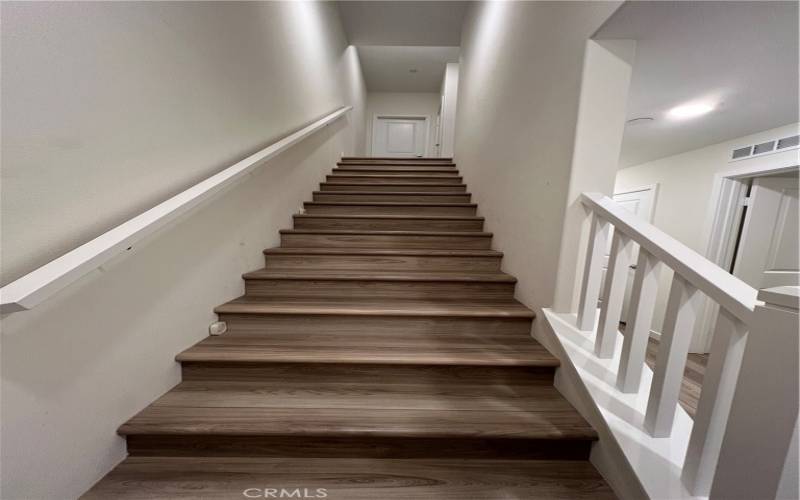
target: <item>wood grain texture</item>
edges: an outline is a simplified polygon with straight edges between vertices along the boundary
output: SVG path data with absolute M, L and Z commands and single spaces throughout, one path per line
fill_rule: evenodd
M 491 314 L 464 316 L 437 313 L 425 315 L 421 314 L 394 313 L 390 310 L 385 313 L 375 312 L 363 313 L 355 309 L 329 314 L 314 308 L 299 308 L 265 307 L 240 308 L 234 313 L 219 312 L 220 320 L 225 321 L 228 327 L 228 333 L 237 333 L 254 335 L 277 334 L 302 334 L 313 331 L 337 334 L 349 334 L 355 332 L 361 332 L 378 335 L 399 336 L 423 334 L 432 336 L 457 334 L 475 336 L 486 335 L 488 331 L 493 335 L 529 335 L 531 330 L 531 318 L 511 315 L 506 316 Z
M 246 295 L 256 297 L 292 297 L 296 298 L 341 296 L 370 298 L 433 299 L 444 296 L 453 300 L 461 298 L 468 300 L 512 300 L 516 279 L 504 273 L 453 271 L 407 271 L 331 270 L 292 270 L 280 271 L 263 269 L 244 274 Z
M 484 251 L 410 250 L 405 251 L 378 249 L 354 249 L 350 250 L 332 249 L 317 249 L 279 248 L 264 250 L 266 269 L 351 269 L 397 271 L 451 271 L 460 270 L 484 272 L 499 271 L 502 254 L 488 250 Z
M 376 381 L 363 381 L 346 385 L 319 380 L 312 382 L 296 382 L 289 380 L 271 385 L 262 382 L 202 381 L 185 381 L 154 402 L 152 406 L 184 407 L 243 408 L 316 408 L 320 407 L 345 409 L 362 408 L 380 408 L 390 410 L 410 410 L 473 411 L 477 409 L 506 412 L 540 412 L 546 408 L 551 411 L 561 406 L 566 412 L 570 409 L 551 385 L 536 385 L 445 384 L 441 385 L 396 382 L 388 384 Z
M 449 232 L 462 231 L 483 232 L 484 221 L 483 217 L 454 215 L 404 215 L 382 214 L 297 214 L 293 216 L 295 229 L 391 231 L 444 231 Z
M 462 184 L 462 177 L 450 175 L 435 175 L 431 174 L 425 175 L 420 174 L 384 175 L 359 173 L 351 175 L 337 174 L 327 175 L 326 180 L 328 184 L 366 184 L 370 185 L 391 184 L 438 184 L 436 185 L 447 184 L 458 185 Z
M 696 413 L 702 388 L 703 378 L 708 361 L 708 354 L 704 354 L 690 353 L 688 356 L 679 394 L 679 402 L 692 419 Z M 646 356 L 646 363 L 653 369 L 655 368 L 655 361 L 659 345 L 657 339 L 649 338 Z
M 708 354 L 689 353 L 687 359 L 681 384 L 679 395 L 679 402 L 692 419 L 696 413 L 702 388 L 703 379 L 708 361 Z M 656 338 L 649 337 L 646 353 L 646 363 L 651 369 L 655 369 L 655 362 L 659 347 L 659 342 Z M 619 323 L 619 331 L 625 335 L 626 331 L 626 323 Z
M 315 191 L 313 194 L 313 201 L 378 201 L 389 202 L 393 201 L 408 202 L 460 203 L 470 203 L 472 194 L 466 193 L 431 192 L 417 191 L 379 192 L 359 191 L 343 191 L 335 192 Z
M 136 434 L 127 436 L 129 454 L 133 456 L 166 456 L 289 457 L 372 458 L 450 458 L 471 459 L 476 458 L 509 459 L 517 458 L 558 460 L 579 461 L 588 459 L 592 441 L 587 440 L 553 439 L 477 438 L 473 437 L 461 439 L 447 438 L 401 437 L 388 437 L 372 436 L 368 439 L 358 436 L 306 436 L 301 440 L 295 436 L 225 435 Z
M 224 335 L 208 337 L 178 354 L 183 381 L 119 427 L 131 455 L 83 497 L 91 499 L 242 498 L 246 488 L 327 488 L 328 498 L 352 499 L 613 498 L 612 492 L 588 462 L 590 447 L 598 435 L 551 384 L 559 361 L 530 336 L 534 313 L 513 299 L 516 278 L 500 272 L 502 253 L 490 250 L 492 240 L 451 159 L 400 159 L 344 158 L 305 205 L 306 213 L 293 216 L 294 228 L 281 231 L 281 247 L 264 250 L 266 268 L 245 273 L 245 295 L 214 309 L 228 328 Z
M 344 165 L 334 169 L 331 174 L 336 175 L 340 174 L 347 175 L 376 174 L 374 175 L 426 175 L 430 174 L 439 175 L 458 175 L 458 171 L 451 167 L 407 166 L 368 166 L 364 165 L 356 166 L 350 166 Z
M 249 458 L 130 457 L 84 496 L 84 500 L 145 500 L 169 498 L 178 499 L 220 499 L 243 498 L 243 491 L 248 488 L 305 489 L 312 493 L 323 487 L 329 500 L 422 499 L 463 500 L 495 500 L 500 499 L 603 500 L 615 498 L 599 475 L 588 463 L 538 460 L 505 460 L 501 461 L 442 459 L 393 460 L 389 459 L 309 459 Z
M 489 249 L 491 245 L 492 234 L 484 232 L 450 231 L 380 231 L 358 230 L 296 230 L 281 230 L 281 246 L 297 248 L 322 247 L 357 248 L 425 249 Z
M 474 438 L 559 439 L 596 439 L 596 435 L 568 404 L 549 408 L 543 403 L 539 411 L 431 410 L 412 410 L 362 407 L 354 408 L 292 408 L 161 406 L 149 406 L 120 427 L 119 431 L 121 435 L 138 434 L 156 435 L 160 434 L 223 435 L 298 436 L 357 436 L 361 438 L 380 437 L 388 438 L 417 437 L 447 439 Z
M 342 171 L 366 171 L 395 172 L 411 171 L 416 172 L 433 172 L 454 173 L 458 172 L 454 164 L 450 163 L 423 164 L 375 163 L 349 163 L 339 162 L 333 172 Z
M 431 300 L 392 300 L 364 299 L 354 300 L 346 298 L 331 297 L 324 300 L 302 299 L 280 300 L 267 300 L 260 298 L 241 297 L 215 308 L 215 312 L 222 314 L 283 314 L 288 315 L 303 314 L 308 315 L 359 316 L 440 317 L 499 318 L 508 318 L 533 319 L 535 314 L 517 301 L 509 301 L 501 303 L 494 303 L 463 301 Z
M 444 345 L 437 348 L 422 348 L 402 347 L 396 348 L 384 347 L 377 349 L 373 346 L 321 346 L 311 347 L 284 345 L 246 345 L 230 343 L 222 344 L 206 343 L 202 342 L 176 355 L 176 360 L 180 362 L 229 363 L 304 363 L 341 364 L 367 362 L 371 364 L 410 365 L 464 365 L 554 367 L 558 365 L 558 361 L 533 348 L 524 348 L 520 346 L 514 350 L 501 347 L 483 346 L 479 348 L 461 348 Z
M 399 192 L 405 192 L 409 191 L 422 192 L 433 192 L 462 193 L 466 192 L 466 184 L 421 183 L 407 182 L 386 184 L 374 183 L 368 183 L 324 182 L 320 184 L 320 191 L 328 192 L 331 191 L 340 191 Z
M 439 203 L 431 202 L 427 203 L 409 202 L 359 202 L 335 201 L 333 202 L 304 202 L 305 213 L 312 214 L 320 214 L 397 215 L 419 216 L 426 215 L 476 216 L 477 205 L 470 203 Z
M 183 381 L 194 381 L 259 382 L 272 385 L 286 382 L 316 384 L 337 384 L 346 385 L 363 383 L 367 381 L 381 381 L 388 384 L 402 383 L 434 386 L 467 384 L 472 385 L 551 385 L 555 366 L 513 366 L 449 364 L 445 365 L 403 364 L 388 365 L 369 363 L 362 360 L 358 363 L 321 364 L 317 363 L 204 363 L 182 362 Z

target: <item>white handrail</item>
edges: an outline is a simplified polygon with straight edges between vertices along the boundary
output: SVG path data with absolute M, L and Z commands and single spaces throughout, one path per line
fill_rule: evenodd
M 0 314 L 31 309 L 88 273 L 99 267 L 117 254 L 127 250 L 134 244 L 200 204 L 277 155 L 339 118 L 353 107 L 345 106 L 319 120 L 255 153 L 169 199 L 44 265 L 0 289 Z
M 621 206 L 608 197 L 598 193 L 582 193 L 581 202 L 628 236 L 654 256 L 742 321 L 748 323 L 755 306 L 758 302 L 756 290 L 738 278 L 728 273 L 723 269 L 711 263 L 704 257 L 672 237 L 643 220 Z

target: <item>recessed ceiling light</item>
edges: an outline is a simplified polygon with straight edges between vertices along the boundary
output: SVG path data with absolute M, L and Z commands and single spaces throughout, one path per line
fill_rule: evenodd
M 672 118 L 679 119 L 685 119 L 700 116 L 710 112 L 716 107 L 712 104 L 707 102 L 695 102 L 675 107 L 668 111 L 668 115 Z
M 417 69 L 413 68 L 408 70 L 410 71 L 408 72 L 413 73 L 417 73 L 418 71 Z

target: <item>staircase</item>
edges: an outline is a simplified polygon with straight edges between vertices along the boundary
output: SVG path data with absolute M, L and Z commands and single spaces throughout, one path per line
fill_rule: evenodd
M 534 313 L 512 298 L 516 279 L 500 271 L 502 253 L 491 250 L 491 239 L 451 159 L 343 158 L 294 220 L 294 228 L 281 231 L 281 247 L 265 250 L 265 268 L 245 274 L 245 295 L 215 309 L 229 329 L 224 335 L 209 337 L 179 354 L 184 381 L 121 426 L 118 432 L 127 439 L 129 457 L 84 495 L 86 499 L 204 498 L 454 499 L 615 498 L 587 458 L 596 433 L 551 385 L 558 361 L 529 335 Z

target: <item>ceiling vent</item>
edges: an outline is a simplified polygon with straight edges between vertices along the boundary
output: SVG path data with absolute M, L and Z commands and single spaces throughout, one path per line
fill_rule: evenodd
M 733 150 L 732 159 L 738 159 L 747 157 L 751 156 L 752 152 L 752 146 L 748 146 L 746 147 Z
M 794 136 L 785 138 L 778 140 L 777 150 L 793 147 L 797 147 L 800 143 L 800 135 L 796 135 Z
M 757 144 L 733 149 L 731 156 L 731 161 L 744 159 L 768 154 L 790 149 L 797 148 L 800 143 L 800 135 L 794 135 Z

